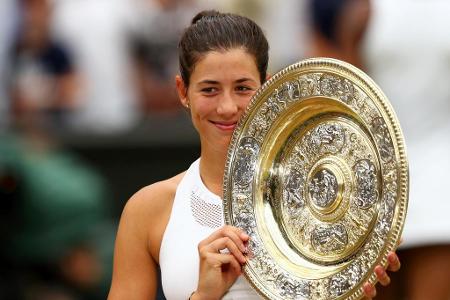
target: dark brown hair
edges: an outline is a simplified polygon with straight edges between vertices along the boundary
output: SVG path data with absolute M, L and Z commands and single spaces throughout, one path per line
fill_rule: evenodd
M 181 76 L 186 86 L 188 86 L 191 74 L 198 60 L 209 51 L 224 51 L 237 48 L 243 48 L 250 54 L 254 56 L 259 73 L 261 83 L 265 82 L 268 63 L 268 52 L 269 48 L 267 40 L 260 27 L 253 21 L 243 16 L 229 13 L 222 13 L 212 10 L 199 12 L 193 19 L 191 24 L 184 32 L 179 43 L 179 63 Z

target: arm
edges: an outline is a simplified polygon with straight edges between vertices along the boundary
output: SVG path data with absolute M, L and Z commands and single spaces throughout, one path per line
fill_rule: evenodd
M 112 282 L 108 300 L 121 299 L 154 299 L 156 294 L 157 284 L 157 264 L 150 254 L 148 247 L 148 230 L 150 223 L 148 220 L 148 212 L 142 190 L 131 198 L 126 205 L 122 214 L 116 239 L 114 255 L 114 261 Z

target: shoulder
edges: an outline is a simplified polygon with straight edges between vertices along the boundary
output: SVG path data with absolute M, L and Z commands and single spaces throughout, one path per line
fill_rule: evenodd
M 171 178 L 151 184 L 141 189 L 132 196 L 125 205 L 124 214 L 142 215 L 140 214 L 149 215 L 159 215 L 159 213 L 171 207 L 178 187 L 178 185 L 186 172 L 183 172 Z
M 164 212 L 171 209 L 177 188 L 185 173 L 184 172 L 166 180 L 160 181 L 142 188 L 131 197 L 126 204 L 123 211 L 122 217 L 143 217 L 148 220 L 148 217 L 159 216 Z
M 153 258 L 157 263 L 159 259 L 159 251 L 162 238 L 170 216 L 177 188 L 185 173 L 185 171 L 169 179 L 158 182 L 145 187 L 140 190 L 133 195 L 126 204 L 121 217 L 120 226 L 128 229 L 127 232 L 133 234 L 140 242 L 141 246 L 147 248 Z

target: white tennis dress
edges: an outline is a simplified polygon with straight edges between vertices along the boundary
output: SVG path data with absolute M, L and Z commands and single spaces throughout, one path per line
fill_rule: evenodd
M 160 263 L 162 284 L 165 297 L 169 300 L 186 300 L 197 287 L 199 274 L 199 259 L 197 245 L 204 239 L 223 225 L 222 201 L 220 197 L 214 194 L 206 188 L 201 179 L 199 171 L 199 165 L 200 159 L 197 159 L 190 167 L 178 185 L 171 213 L 161 244 L 159 261 Z M 257 293 L 241 275 L 223 299 L 231 300 L 244 299 L 262 299 Z

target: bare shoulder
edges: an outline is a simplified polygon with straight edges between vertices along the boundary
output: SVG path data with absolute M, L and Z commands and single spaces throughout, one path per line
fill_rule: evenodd
M 170 210 L 172 206 L 174 197 L 179 183 L 186 172 L 183 172 L 173 177 L 147 186 L 138 191 L 130 198 L 125 207 L 124 213 L 129 213 L 135 215 L 160 215 L 160 213 L 168 209 Z
M 121 223 L 125 223 L 132 227 L 132 231 L 139 236 L 141 241 L 145 241 L 148 250 L 157 264 L 159 260 L 159 251 L 162 238 L 164 232 L 170 216 L 176 191 L 179 184 L 185 173 L 184 172 L 166 180 L 160 181 L 145 187 L 140 190 L 133 195 L 126 204 L 121 217 Z
M 165 217 L 169 217 L 172 208 L 173 202 L 178 185 L 185 173 L 185 171 L 171 178 L 151 184 L 141 189 L 130 198 L 126 204 L 122 214 L 122 219 L 131 219 L 135 221 L 140 229 L 148 229 L 148 223 L 151 222 L 151 227 L 158 230 L 160 224 L 165 228 L 167 221 Z

